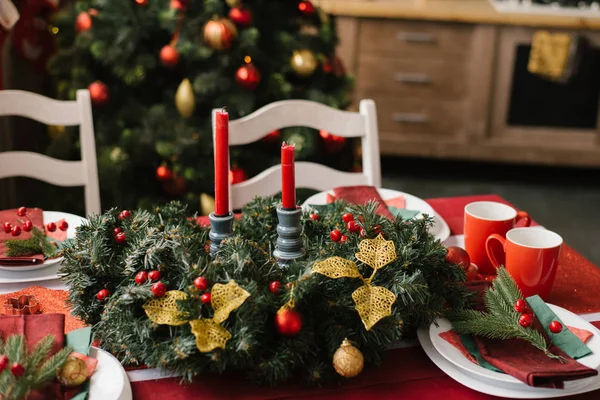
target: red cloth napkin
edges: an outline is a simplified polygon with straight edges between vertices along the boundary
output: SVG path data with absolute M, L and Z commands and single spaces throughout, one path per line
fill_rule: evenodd
M 379 214 L 388 218 L 393 219 L 394 217 L 387 208 L 385 203 L 379 194 L 376 188 L 371 186 L 346 186 L 344 187 L 338 187 L 333 189 L 335 197 L 348 203 L 357 204 L 365 204 L 370 201 L 374 201 L 378 202 L 378 207 L 376 211 Z
M 0 264 L 15 266 L 22 266 L 40 264 L 44 262 L 44 254 L 39 254 L 23 257 L 10 257 L 6 256 L 6 249 L 4 243 L 5 241 L 14 239 L 23 240 L 28 239 L 32 237 L 32 232 L 26 232 L 22 230 L 20 235 L 16 237 L 12 236 L 11 233 L 5 233 L 3 229 L 0 229 Z M 6 222 L 10 222 L 13 226 L 17 225 L 22 227 L 23 223 L 27 218 L 18 216 L 17 213 L 17 209 L 6 210 L 0 211 L 0 224 L 2 225 Z M 28 209 L 27 216 L 31 221 L 34 227 L 44 230 L 43 217 L 43 211 L 37 207 L 32 209 Z

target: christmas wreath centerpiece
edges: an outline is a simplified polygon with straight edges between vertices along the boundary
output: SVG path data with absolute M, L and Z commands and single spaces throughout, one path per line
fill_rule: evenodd
M 304 256 L 282 267 L 272 255 L 277 237 L 276 198 L 255 198 L 244 208 L 241 219 L 235 222 L 234 235 L 222 242 L 215 257 L 210 255 L 209 228 L 197 224 L 179 203 L 171 203 L 152 212 L 111 210 L 102 215 L 93 216 L 79 228 L 76 238 L 64 245 L 62 274 L 69 287 L 73 313 L 92 326 L 97 340 L 124 363 L 159 367 L 181 375 L 187 380 L 204 373 L 243 369 L 255 381 L 270 385 L 279 384 L 301 375 L 308 383 L 315 384 L 338 374 L 349 377 L 359 374 L 363 363 L 378 363 L 388 346 L 419 327 L 427 326 L 448 308 L 462 309 L 470 298 L 463 284 L 465 277 L 464 269 L 446 260 L 447 249 L 428 232 L 432 218 L 391 220 L 376 214 L 377 203 L 359 206 L 336 202 L 318 211 L 305 211 L 301 219 Z

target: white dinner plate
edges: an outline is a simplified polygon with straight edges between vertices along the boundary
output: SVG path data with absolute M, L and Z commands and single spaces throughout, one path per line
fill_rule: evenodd
M 0 264 L 0 283 L 6 283 L 32 281 L 37 281 L 51 279 L 56 279 L 58 270 L 62 257 L 46 260 L 43 263 L 29 266 L 18 266 L 4 265 Z M 85 219 L 79 216 L 67 213 L 51 211 L 43 211 L 43 219 L 45 224 L 63 219 L 67 222 L 69 226 L 66 232 L 68 238 L 75 238 L 76 228 L 82 224 Z
M 132 400 L 132 393 L 130 384 L 125 371 L 120 363 L 114 356 L 107 352 L 96 347 L 90 347 L 90 356 L 98 360 L 98 364 L 94 373 L 90 379 L 90 383 L 88 396 L 88 400 L 107 400 L 111 399 L 120 400 Z
M 437 352 L 450 362 L 467 374 L 477 378 L 482 378 L 498 386 L 511 388 L 518 387 L 528 387 L 526 384 L 509 375 L 488 370 L 477 365 L 470 361 L 457 349 L 438 335 L 452 329 L 451 323 L 446 319 L 439 319 L 436 324 L 432 323 L 429 330 L 430 340 Z M 582 364 L 593 369 L 598 369 L 600 366 L 600 333 L 595 327 L 585 320 L 569 311 L 557 306 L 549 304 L 550 309 L 560 318 L 565 325 L 587 330 L 593 332 L 594 336 L 586 343 L 593 353 L 577 360 Z M 586 386 L 590 383 L 590 379 L 597 381 L 598 377 L 565 382 L 565 389 L 567 386 L 572 390 Z
M 450 230 L 447 224 L 442 217 L 438 215 L 428 203 L 421 199 L 411 194 L 390 189 L 379 188 L 378 191 L 383 200 L 388 200 L 402 195 L 406 201 L 405 209 L 410 210 L 419 211 L 415 218 L 422 218 L 423 214 L 427 214 L 434 217 L 434 223 L 429 232 L 437 239 L 444 242 L 450 235 Z M 303 207 L 306 207 L 310 205 L 323 205 L 327 204 L 327 194 L 333 195 L 333 191 L 322 191 L 310 197 L 304 202 Z

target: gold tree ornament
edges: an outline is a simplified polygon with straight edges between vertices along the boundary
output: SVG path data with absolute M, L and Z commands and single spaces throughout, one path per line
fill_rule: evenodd
M 331 257 L 323 261 L 316 262 L 312 268 L 312 272 L 321 274 L 333 279 L 336 279 L 344 277 L 353 278 L 362 278 L 357 266 L 354 262 L 337 256 Z
M 385 317 L 392 315 L 392 306 L 396 300 L 396 295 L 386 288 L 379 286 L 364 285 L 355 290 L 352 294 L 352 297 L 356 305 L 356 308 L 366 329 L 369 330 L 380 320 Z
M 213 320 L 217 323 L 222 323 L 227 319 L 230 313 L 241 306 L 250 295 L 249 293 L 235 283 L 236 282 L 232 280 L 225 284 L 214 284 L 211 290 L 211 303 L 214 310 Z
M 189 79 L 185 78 L 180 84 L 176 92 L 175 97 L 175 101 L 176 107 L 182 117 L 187 119 L 192 116 L 195 109 L 195 97 L 192 85 Z
M 299 76 L 303 77 L 307 77 L 313 74 L 317 67 L 318 62 L 313 52 L 307 49 L 303 49 L 294 51 L 290 60 L 290 64 L 295 73 Z
M 89 378 L 88 373 L 88 369 L 86 363 L 81 359 L 76 357 L 70 356 L 63 365 L 57 377 L 61 385 L 70 388 L 76 387 L 81 385 Z
M 189 297 L 186 293 L 176 290 L 170 290 L 172 291 L 167 291 L 163 297 L 150 299 L 142 307 L 150 320 L 160 325 L 180 326 L 188 322 L 186 314 L 180 311 L 177 302 L 179 300 L 185 300 Z
M 227 342 L 232 336 L 230 332 L 212 319 L 197 319 L 199 320 L 190 321 L 191 330 L 196 339 L 196 346 L 200 352 L 209 352 L 217 348 L 225 348 Z
M 204 215 L 208 215 L 215 210 L 215 198 L 205 193 L 200 194 L 200 204 L 201 214 Z
M 214 50 L 221 51 L 231 47 L 238 34 L 237 29 L 233 23 L 228 18 L 220 18 L 208 21 L 204 27 L 203 34 L 205 43 Z
M 362 352 L 348 341 L 348 339 L 344 339 L 342 343 L 333 356 L 333 365 L 336 372 L 343 377 L 350 378 L 357 376 L 362 372 L 364 365 L 364 358 Z
M 374 239 L 366 239 L 361 241 L 359 245 L 360 251 L 354 255 L 356 258 L 376 270 L 381 268 L 392 262 L 396 259 L 396 252 L 394 242 L 385 240 L 381 233 Z

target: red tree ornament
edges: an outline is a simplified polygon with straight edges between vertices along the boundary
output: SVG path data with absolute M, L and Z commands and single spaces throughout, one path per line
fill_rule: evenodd
M 178 64 L 179 60 L 179 54 L 177 50 L 174 46 L 170 45 L 165 45 L 160 52 L 160 58 L 162 65 L 169 68 L 173 68 Z
M 549 325 L 549 329 L 552 333 L 557 334 L 561 332 L 563 328 L 562 324 L 558 321 L 552 321 Z
M 164 283 L 160 282 L 157 282 L 153 284 L 151 288 L 152 293 L 157 297 L 162 297 L 165 295 L 166 291 L 166 286 Z
M 167 167 L 163 165 L 160 166 L 156 168 L 156 176 L 157 180 L 161 182 L 165 182 L 171 179 L 173 175 L 172 171 Z
M 465 271 L 469 267 L 471 263 L 469 254 L 463 249 L 457 246 L 452 246 L 447 248 L 446 261 L 452 264 L 460 265 Z
M 99 301 L 103 302 L 110 296 L 110 292 L 106 289 L 101 289 L 97 294 L 96 296 Z
M 14 362 L 11 366 L 10 371 L 11 369 L 11 374 L 16 377 L 20 377 L 21 376 L 25 373 L 25 369 L 24 366 L 17 362 Z
M 88 89 L 90 93 L 90 97 L 93 105 L 98 107 L 105 105 L 109 100 L 109 91 L 107 86 L 103 82 L 99 81 L 95 81 L 88 86 Z
M 289 309 L 285 309 L 285 310 L 278 312 L 276 316 L 276 328 L 279 334 L 286 336 L 293 336 L 297 335 L 300 331 L 302 327 L 302 320 L 301 316 L 297 311 Z
M 470 264 L 466 271 L 466 277 L 467 281 L 472 281 L 477 279 L 478 271 L 478 267 L 474 264 Z
M 274 130 L 261 139 L 263 140 L 262 141 L 266 143 L 280 143 L 281 141 L 281 132 L 278 130 Z
M 211 294 L 210 292 L 208 293 L 204 293 L 200 298 L 201 302 L 204 304 L 210 304 L 211 302 Z
M 180 196 L 186 191 L 187 187 L 187 183 L 184 177 L 173 172 L 173 178 L 163 183 L 163 190 L 167 193 L 173 196 Z
M 279 281 L 274 281 L 270 283 L 269 288 L 270 292 L 274 294 L 275 294 L 279 291 L 281 284 Z
M 239 86 L 247 90 L 253 91 L 258 85 L 260 83 L 261 77 L 260 73 L 256 67 L 252 64 L 247 64 L 240 67 L 236 72 L 236 81 Z
M 518 321 L 521 326 L 524 327 L 529 327 L 532 323 L 532 319 L 530 314 L 525 313 L 520 316 Z
M 232 167 L 229 174 L 230 182 L 232 184 L 234 184 L 242 182 L 247 180 L 247 176 L 245 172 L 242 168 L 236 167 Z
M 310 1 L 301 1 L 298 5 L 298 9 L 302 15 L 307 17 L 315 15 L 316 11 L 315 7 L 313 5 Z
M 136 274 L 135 278 L 135 282 L 138 284 L 142 284 L 145 283 L 148 279 L 148 275 L 146 271 L 140 271 Z
M 252 23 L 253 17 L 252 13 L 249 9 L 242 6 L 237 6 L 232 8 L 229 12 L 229 17 L 237 26 L 242 27 L 247 27 Z
M 193 283 L 196 288 L 201 291 L 203 291 L 207 289 L 209 285 L 209 284 L 208 280 L 204 277 L 202 276 L 196 277 Z
M 345 137 L 337 136 L 332 134 L 325 130 L 320 130 L 319 133 L 324 142 L 326 151 L 329 153 L 335 153 L 340 151 L 343 147 L 345 143 L 346 139 Z
M 87 30 L 91 29 L 92 25 L 92 19 L 89 13 L 84 11 L 79 14 L 76 18 L 75 23 L 75 29 L 78 33 L 87 31 Z
M 135 0 L 136 3 L 140 6 L 146 6 L 148 4 L 148 0 Z

